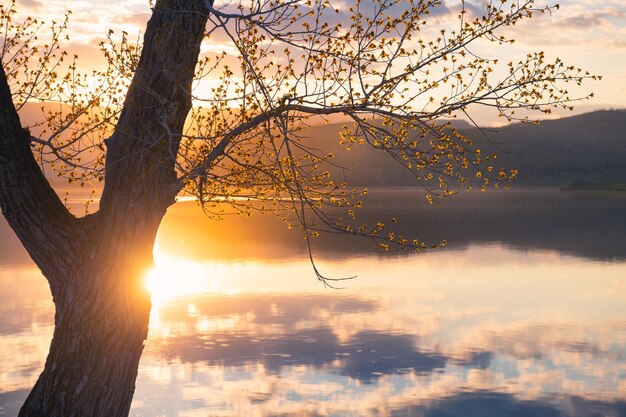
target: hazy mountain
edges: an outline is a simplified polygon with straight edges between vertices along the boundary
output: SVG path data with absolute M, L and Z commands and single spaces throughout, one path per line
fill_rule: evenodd
M 467 131 L 469 136 L 477 139 L 475 143 L 482 143 L 485 148 L 495 147 L 498 154 L 498 165 L 514 168 L 520 170 L 519 183 L 538 185 L 545 184 L 558 185 L 580 181 L 591 182 L 626 182 L 626 111 L 621 110 L 595 112 L 558 120 L 545 121 L 538 125 L 527 124 L 513 125 L 501 130 L 486 133 L 492 143 L 490 144 L 476 131 Z
M 562 119 L 545 121 L 538 125 L 530 124 L 517 124 L 502 128 L 478 130 L 463 120 L 450 120 L 451 126 L 461 131 L 474 141 L 474 146 L 486 153 L 495 152 L 499 155 L 494 167 L 519 170 L 518 185 L 560 185 L 577 182 L 626 182 L 626 110 L 608 110 L 594 112 Z M 354 144 L 349 151 L 339 144 L 339 134 L 345 122 L 315 125 L 303 133 L 303 143 L 317 150 L 319 155 L 326 155 L 329 151 L 336 155 L 334 162 L 341 166 L 330 169 L 337 181 L 346 181 L 350 184 L 361 186 L 400 186 L 415 185 L 414 177 L 384 152 L 365 145 Z M 41 105 L 26 105 L 21 112 L 23 124 L 31 125 L 37 120 L 41 120 Z M 68 188 L 67 182 L 51 173 L 50 180 L 59 188 Z M 47 104 L 45 109 L 50 110 L 53 105 L 58 109 L 59 104 Z M 100 188 L 97 183 L 88 188 Z
M 568 118 L 546 121 L 538 125 L 530 124 L 517 124 L 502 128 L 481 130 L 461 124 L 455 126 L 474 141 L 473 147 L 481 149 L 485 153 L 497 153 L 496 168 L 519 169 L 518 183 L 525 185 L 560 185 L 577 181 L 598 182 L 626 182 L 626 110 L 612 110 L 594 112 Z M 341 123 L 312 127 L 307 133 L 313 146 L 325 151 L 330 150 L 336 154 L 336 162 L 346 169 L 335 169 L 335 174 L 355 185 L 392 186 L 414 185 L 415 181 L 411 174 L 382 151 L 372 149 L 366 145 L 353 145 L 349 151 L 338 145 Z

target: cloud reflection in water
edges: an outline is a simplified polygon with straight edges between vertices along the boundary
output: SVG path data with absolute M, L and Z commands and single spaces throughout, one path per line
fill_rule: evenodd
M 499 320 L 497 307 L 480 309 L 456 304 L 451 291 L 442 287 L 440 296 L 427 298 L 415 293 L 413 302 L 398 303 L 398 298 L 385 291 L 358 290 L 359 297 L 335 292 L 328 294 L 255 294 L 179 298 L 165 305 L 161 311 L 159 324 L 171 330 L 160 336 L 158 328 L 148 347 L 148 363 L 158 367 L 164 362 L 179 373 L 171 380 L 161 380 L 160 387 L 152 386 L 158 392 L 168 393 L 177 385 L 181 401 L 176 415 L 331 416 L 448 416 L 452 417 L 495 416 L 622 416 L 619 399 L 626 391 L 621 381 L 626 373 L 626 333 L 624 323 L 605 316 L 605 321 L 586 324 L 569 322 L 567 309 L 561 311 L 558 320 L 546 318 L 545 323 L 516 319 Z M 156 411 L 145 404 L 135 410 L 138 417 Z M 396 316 L 399 306 L 407 317 L 416 314 L 412 322 Z M 436 314 L 418 314 L 436 306 Z
M 415 229 L 434 237 L 436 232 L 459 243 L 457 249 L 423 255 L 386 257 L 363 251 L 360 243 L 348 247 L 337 241 L 320 255 L 320 267 L 339 276 L 358 274 L 345 291 L 322 291 L 293 236 L 286 238 L 270 224 L 244 225 L 234 230 L 228 220 L 216 227 L 233 232 L 230 238 L 210 233 L 215 224 L 200 227 L 189 221 L 189 207 L 174 207 L 161 232 L 160 246 L 166 262 L 156 274 L 169 282 L 157 299 L 131 414 L 135 417 L 251 416 L 426 417 L 548 417 L 622 417 L 626 416 L 626 283 L 624 198 L 613 197 L 599 205 L 580 196 L 544 194 L 546 204 L 532 210 L 530 197 L 515 194 L 511 207 L 496 204 L 499 198 L 489 194 L 475 207 L 469 203 L 462 211 L 441 210 L 416 216 Z M 43 365 L 52 332 L 53 311 L 46 283 L 31 264 L 7 251 L 0 252 L 0 413 L 14 416 Z M 185 232 L 186 242 L 165 239 L 179 229 L 177 220 L 196 231 Z M 278 232 L 270 245 L 265 245 L 261 237 Z M 14 240 L 0 239 L 0 248 L 14 246 Z M 479 220 L 489 219 L 493 228 Z M 451 223 L 453 231 L 441 229 Z

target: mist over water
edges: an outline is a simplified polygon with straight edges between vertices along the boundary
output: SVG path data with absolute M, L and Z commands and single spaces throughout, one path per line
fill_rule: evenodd
M 357 211 L 357 223 L 372 225 L 379 221 L 387 223 L 392 216 L 399 222 L 390 229 L 411 239 L 415 238 L 433 245 L 445 239 L 452 249 L 464 249 L 473 245 L 500 244 L 518 250 L 554 250 L 562 254 L 598 260 L 626 260 L 626 193 L 596 192 L 562 192 L 555 188 L 523 188 L 519 190 L 502 190 L 462 192 L 450 198 L 436 199 L 433 205 L 428 204 L 422 192 L 405 188 L 373 188 L 364 198 L 364 209 Z M 160 230 L 159 248 L 164 252 L 181 257 L 208 259 L 282 259 L 294 257 L 299 259 L 307 252 L 302 236 L 271 216 L 228 216 L 220 222 L 199 219 L 197 204 L 191 202 L 178 205 L 168 213 Z M 318 239 L 314 239 L 315 251 L 322 258 L 340 259 L 381 253 L 371 240 L 338 235 L 323 235 Z M 403 254 L 399 249 L 393 254 Z
M 156 267 L 149 277 L 154 303 L 149 336 L 140 368 L 131 416 L 387 416 L 420 417 L 623 416 L 626 412 L 626 242 L 626 195 L 617 193 L 569 193 L 543 189 L 463 194 L 428 205 L 419 192 L 396 190 L 371 190 L 361 217 L 365 223 L 397 217 L 397 232 L 428 242 L 448 241 L 448 248 L 417 254 L 395 251 L 381 254 L 369 240 L 330 236 L 316 238 L 314 252 L 321 272 L 333 276 L 359 276 L 340 290 L 328 290 L 316 281 L 301 236 L 270 216 L 230 217 L 220 222 L 207 220 L 193 202 L 178 204 L 169 211 L 160 229 L 155 255 Z M 54 312 L 47 285 L 3 222 L 0 232 L 0 412 L 13 417 L 42 369 L 52 331 Z

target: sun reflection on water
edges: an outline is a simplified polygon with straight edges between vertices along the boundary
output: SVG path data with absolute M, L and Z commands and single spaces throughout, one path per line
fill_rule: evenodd
M 155 250 L 155 265 L 148 273 L 146 277 L 146 285 L 150 291 L 152 298 L 153 310 L 158 310 L 169 301 L 178 297 L 201 294 L 225 294 L 229 293 L 223 282 L 223 273 L 219 265 L 206 262 L 198 262 L 190 259 L 174 258 Z

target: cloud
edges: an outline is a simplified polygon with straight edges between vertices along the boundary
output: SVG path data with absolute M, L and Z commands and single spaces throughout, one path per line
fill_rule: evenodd
M 129 16 L 122 15 L 114 16 L 112 22 L 116 24 L 129 24 L 143 29 L 146 25 L 151 15 L 146 12 L 142 12 L 144 13 L 139 13 L 133 14 Z
M 342 374 L 365 383 L 372 383 L 384 375 L 400 374 L 413 371 L 421 375 L 428 374 L 445 367 L 447 359 L 441 355 L 416 349 L 412 336 L 389 334 L 378 332 L 359 332 L 346 344 L 342 344 L 329 327 L 292 332 L 275 337 L 258 334 L 251 335 L 224 333 L 214 333 L 203 336 L 198 335 L 182 336 L 161 341 L 162 345 L 158 349 L 163 356 L 170 360 L 177 358 L 184 362 L 205 362 L 211 365 L 238 366 L 253 363 L 262 363 L 266 369 L 273 373 L 279 373 L 283 367 L 307 365 L 319 368 L 335 364 L 338 371 Z
M 20 7 L 23 6 L 35 10 L 42 9 L 43 5 L 40 1 L 36 0 L 20 0 Z
M 443 370 L 448 359 L 433 352 L 422 352 L 415 348 L 413 336 L 390 334 L 378 332 L 363 331 L 356 334 L 347 346 L 342 348 L 342 352 L 349 354 L 342 369 L 342 373 L 356 379 L 369 383 L 385 375 L 401 373 L 412 371 L 420 375 L 432 373 L 437 370 Z
M 626 16 L 626 12 L 615 9 L 607 9 L 609 10 L 598 11 L 579 14 L 560 20 L 557 24 L 558 27 L 563 28 L 570 28 L 578 30 L 587 31 L 592 27 L 599 27 L 608 28 L 617 26 L 614 20 L 623 18 Z
M 154 340 L 150 350 L 158 352 L 169 360 L 179 359 L 183 362 L 204 362 L 211 365 L 242 366 L 247 364 L 260 363 L 273 373 L 280 373 L 283 367 L 306 365 L 318 368 L 333 367 L 342 374 L 369 384 L 384 375 L 412 372 L 423 375 L 444 368 L 448 359 L 435 352 L 421 350 L 415 346 L 415 336 L 377 331 L 359 331 L 341 342 L 333 327 L 326 325 L 328 318 L 352 314 L 373 313 L 380 307 L 375 302 L 350 297 L 311 295 L 306 297 L 295 295 L 245 295 L 236 297 L 199 297 L 180 299 L 164 307 L 159 315 L 162 324 L 173 329 L 180 328 L 180 322 L 186 322 L 185 329 L 195 329 L 173 338 L 166 337 Z M 232 319 L 233 329 L 223 328 L 214 331 L 197 330 L 207 320 Z M 473 357 L 462 365 L 472 367 L 488 366 L 489 353 Z M 187 314 L 189 305 L 193 305 L 194 315 Z
M 588 401 L 577 397 L 567 397 L 553 400 L 547 399 L 533 401 L 521 400 L 510 394 L 488 391 L 460 393 L 426 405 L 411 405 L 391 411 L 391 417 L 500 417 L 504 416 L 511 417 L 564 417 L 603 416 L 616 415 L 623 416 L 626 411 L 626 402 L 619 401 L 615 402 Z
M 409 406 L 404 409 L 395 410 L 391 413 L 391 417 L 407 416 L 440 417 L 500 417 L 504 416 L 511 417 L 555 417 L 564 416 L 561 412 L 551 405 L 533 401 L 521 401 L 509 394 L 503 394 L 495 392 L 480 392 L 476 393 L 462 393 L 439 401 L 432 405 L 424 406 Z
M 176 300 L 162 308 L 159 314 L 161 320 L 165 322 L 174 322 L 182 320 L 192 320 L 187 314 L 187 305 L 194 304 L 198 316 L 203 316 L 215 318 L 235 316 L 250 317 L 249 324 L 266 326 L 271 325 L 280 325 L 287 329 L 292 329 L 304 322 L 311 321 L 318 321 L 320 316 L 329 316 L 343 314 L 372 312 L 378 309 L 378 304 L 370 300 L 351 297 L 316 295 L 301 296 L 297 295 L 241 295 L 234 297 L 213 297 L 199 296 Z

